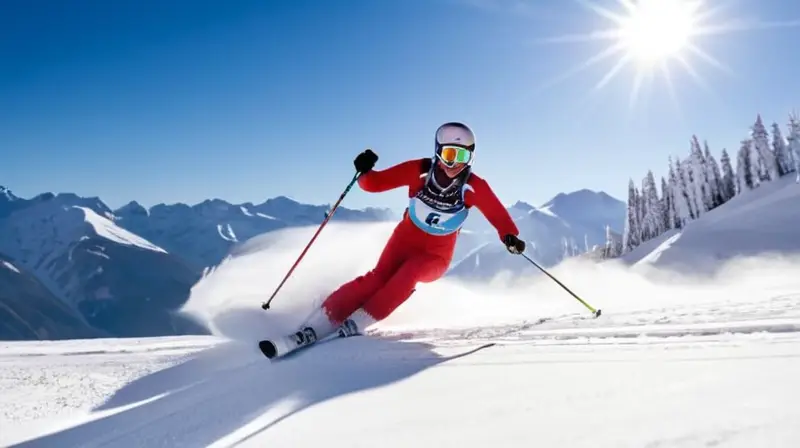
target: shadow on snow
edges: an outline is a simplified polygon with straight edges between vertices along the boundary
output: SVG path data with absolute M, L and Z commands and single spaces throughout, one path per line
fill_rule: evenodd
M 331 341 L 276 362 L 265 359 L 253 344 L 227 342 L 191 355 L 184 362 L 142 377 L 122 387 L 93 411 L 117 412 L 15 445 L 19 447 L 114 446 L 159 446 L 164 445 L 207 446 L 258 419 L 255 423 L 234 436 L 239 442 L 262 433 L 292 415 L 316 404 L 351 393 L 387 385 L 402 380 L 440 363 L 477 351 L 472 349 L 454 356 L 445 357 L 436 353 L 426 344 L 358 337 Z

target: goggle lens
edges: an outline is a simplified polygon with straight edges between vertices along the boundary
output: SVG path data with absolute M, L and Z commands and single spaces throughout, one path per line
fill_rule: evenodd
M 439 154 L 440 159 L 447 164 L 451 165 L 457 163 L 467 163 L 470 161 L 472 154 L 468 149 L 460 147 L 452 146 L 443 146 L 440 151 Z

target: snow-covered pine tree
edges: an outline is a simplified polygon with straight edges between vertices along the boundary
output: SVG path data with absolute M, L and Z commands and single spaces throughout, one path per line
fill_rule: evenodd
M 639 245 L 641 241 L 639 237 L 639 225 L 637 213 L 638 211 L 638 197 L 636 193 L 635 187 L 632 179 L 629 179 L 628 198 L 627 204 L 626 217 L 623 234 L 623 253 L 629 252 Z
M 623 247 L 620 240 L 614 238 L 612 231 L 609 225 L 606 225 L 606 237 L 605 246 L 603 252 L 603 258 L 615 258 L 621 256 L 622 254 Z
M 706 174 L 710 191 L 711 209 L 715 208 L 721 205 L 725 202 L 722 196 L 722 178 L 719 166 L 716 160 L 709 150 L 708 143 L 704 141 L 704 156 L 707 171 Z
M 564 259 L 576 256 L 579 252 L 577 245 L 572 237 L 568 238 L 566 237 L 562 237 L 563 253 L 563 257 Z
M 741 194 L 745 191 L 752 189 L 760 185 L 760 180 L 758 175 L 757 166 L 754 166 L 754 159 L 753 154 L 755 151 L 752 147 L 752 140 L 748 139 L 741 140 L 741 145 L 737 155 L 736 180 L 737 194 Z
M 730 158 L 726 149 L 723 149 L 721 159 L 720 161 L 722 166 L 721 195 L 724 203 L 730 200 L 737 194 L 736 177 L 733 171 Z
M 667 182 L 667 186 L 669 190 L 670 206 L 667 210 L 668 220 L 669 220 L 671 229 L 680 229 L 683 225 L 683 221 L 679 212 L 680 207 L 685 207 L 685 205 L 677 205 L 683 202 L 683 196 L 681 196 L 679 187 L 678 186 L 678 176 L 675 172 L 675 167 L 672 161 L 672 157 L 669 157 L 669 173 L 666 175 L 670 178 Z
M 681 222 L 684 223 L 687 221 L 696 219 L 697 215 L 696 216 L 693 195 L 693 190 L 689 188 L 689 182 L 686 170 L 686 163 L 678 157 L 676 157 L 675 167 L 678 184 L 677 182 L 678 189 L 675 193 L 676 198 L 676 202 L 680 205 L 677 209 Z
M 779 177 L 777 163 L 775 155 L 770 148 L 769 140 L 769 136 L 759 113 L 757 119 L 751 130 L 751 137 L 754 151 L 758 159 L 757 171 L 759 180 L 764 181 L 770 181 L 775 180 Z
M 780 127 L 777 123 L 772 123 L 772 133 L 773 137 L 772 148 L 776 158 L 778 169 L 778 175 L 783 176 L 795 170 L 792 165 L 787 142 L 783 137 Z
M 699 218 L 704 210 L 701 209 L 702 205 L 702 197 L 698 193 L 699 189 L 696 184 L 692 167 L 692 156 L 680 162 L 681 171 L 683 175 L 688 201 L 692 212 L 691 217 L 693 219 Z
M 691 142 L 691 146 L 688 171 L 691 182 L 690 186 L 694 191 L 694 197 L 696 204 L 696 212 L 698 217 L 711 209 L 711 199 L 710 188 L 707 176 L 707 170 L 705 160 L 697 137 L 693 136 Z
M 668 179 L 669 195 L 672 200 L 671 206 L 668 210 L 669 218 L 672 224 L 671 228 L 680 229 L 683 225 L 683 214 L 685 210 L 688 210 L 688 203 L 683 195 L 673 161 L 671 155 L 669 158 L 669 168 Z
M 665 178 L 661 175 L 661 200 L 660 198 L 662 214 L 661 221 L 662 219 L 662 228 L 666 231 L 670 230 L 674 228 L 674 223 L 671 212 L 673 205 L 673 201 L 670 188 L 667 183 Z
M 647 176 L 643 179 L 642 188 L 643 213 L 641 238 L 642 242 L 647 241 L 661 234 L 665 231 L 663 224 L 663 209 L 659 200 L 657 187 L 652 170 L 648 170 Z
M 646 214 L 646 206 L 643 195 L 641 191 L 638 187 L 634 187 L 634 192 L 636 199 L 636 208 L 637 222 L 638 226 L 637 229 L 637 233 L 638 239 L 640 244 L 646 240 L 643 237 L 644 218 Z
M 795 111 L 790 115 L 789 122 L 789 135 L 788 139 L 789 143 L 789 154 L 792 159 L 794 168 L 797 174 L 796 181 L 800 183 L 800 117 Z

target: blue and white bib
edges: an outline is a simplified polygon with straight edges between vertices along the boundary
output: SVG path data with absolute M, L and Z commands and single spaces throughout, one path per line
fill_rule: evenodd
M 448 235 L 460 230 L 468 216 L 469 211 L 464 202 L 464 192 L 471 187 L 466 181 L 469 176 L 469 167 L 447 187 L 443 188 L 436 182 L 433 167 L 425 174 L 426 178 L 425 185 L 416 195 L 410 198 L 408 211 L 411 221 L 422 230 L 433 235 Z

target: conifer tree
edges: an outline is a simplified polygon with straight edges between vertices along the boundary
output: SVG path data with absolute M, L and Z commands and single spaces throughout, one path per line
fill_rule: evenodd
M 725 202 L 722 196 L 722 178 L 719 166 L 715 158 L 711 153 L 707 142 L 704 142 L 704 158 L 706 162 L 706 177 L 708 181 L 710 196 L 710 205 L 711 209 L 718 207 Z
M 620 241 L 614 238 L 610 226 L 606 225 L 606 240 L 604 249 L 603 254 L 603 258 L 615 258 L 621 256 L 622 254 L 623 247 Z
M 644 199 L 640 189 L 636 186 L 634 189 L 634 194 L 636 198 L 636 202 L 635 207 L 636 207 L 637 225 L 637 236 L 640 244 L 645 241 L 642 236 L 643 226 L 644 219 L 646 214 L 646 204 L 644 203 Z
M 682 180 L 690 210 L 690 217 L 693 221 L 701 216 L 700 204 L 702 200 L 698 201 L 698 197 L 696 185 L 691 167 L 692 164 L 691 157 L 684 160 L 680 161 L 679 172 L 682 177 Z
M 669 158 L 669 177 L 668 184 L 670 197 L 672 198 L 672 205 L 668 210 L 672 224 L 672 228 L 679 229 L 683 227 L 684 216 L 688 216 L 686 210 L 688 210 L 688 203 L 683 195 L 673 161 L 671 155 Z
M 640 244 L 639 232 L 638 209 L 638 197 L 636 193 L 635 187 L 632 179 L 629 179 L 628 196 L 626 216 L 625 224 L 623 234 L 623 253 L 629 252 Z
M 755 159 L 753 156 L 754 151 L 752 147 L 752 140 L 748 139 L 741 140 L 741 145 L 737 155 L 737 166 L 736 170 L 737 190 L 737 195 L 743 192 L 754 188 L 760 185 L 760 179 L 758 175 L 758 168 L 754 164 Z
M 778 124 L 773 122 L 772 127 L 773 142 L 772 145 L 773 152 L 777 160 L 778 173 L 781 177 L 795 170 L 792 165 L 787 142 L 783 137 L 782 133 Z
M 770 148 L 769 137 L 765 127 L 759 114 L 755 123 L 752 127 L 751 133 L 752 145 L 753 150 L 757 156 L 756 172 L 760 181 L 772 181 L 779 177 L 776 159 L 775 155 Z
M 665 178 L 661 175 L 661 200 L 660 198 L 662 212 L 661 223 L 662 228 L 666 231 L 670 230 L 674 227 L 674 222 L 671 211 L 673 206 L 673 201 L 670 189 Z
M 680 160 L 677 156 L 675 168 L 678 184 L 677 182 L 678 189 L 676 193 L 676 198 L 680 198 L 678 204 L 682 205 L 678 209 L 680 221 L 683 222 L 696 219 L 695 209 L 693 203 L 693 191 L 689 187 L 688 177 L 686 171 L 686 163 Z
M 721 194 L 723 202 L 724 203 L 730 200 L 737 194 L 736 177 L 733 171 L 730 158 L 726 149 L 723 149 L 721 159 L 722 171 L 721 190 Z
M 711 209 L 711 198 L 710 189 L 707 177 L 707 170 L 705 160 L 698 141 L 697 137 L 693 136 L 691 142 L 691 147 L 688 168 L 690 183 L 690 187 L 693 191 L 694 198 L 696 206 L 696 213 L 698 217 Z
M 648 170 L 647 174 L 643 181 L 642 189 L 643 216 L 641 230 L 641 238 L 642 242 L 649 240 L 659 235 L 665 231 L 663 227 L 663 209 L 659 200 L 657 188 L 652 170 Z
M 789 143 L 789 153 L 793 163 L 794 169 L 796 173 L 796 181 L 800 183 L 800 117 L 797 113 L 793 113 L 790 115 L 789 130 L 789 135 L 788 139 Z

